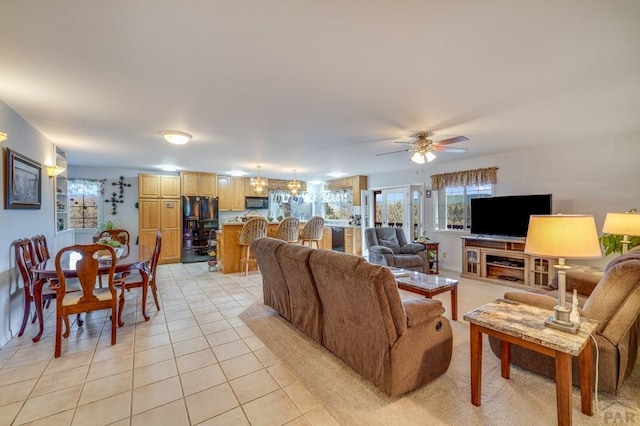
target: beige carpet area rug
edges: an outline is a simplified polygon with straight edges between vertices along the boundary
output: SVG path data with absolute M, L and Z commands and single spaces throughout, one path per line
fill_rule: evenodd
M 453 321 L 454 342 L 452 362 L 446 373 L 423 387 L 397 398 L 390 398 L 323 347 L 302 333 L 264 304 L 255 304 L 239 316 L 246 324 L 323 405 L 340 425 L 550 425 L 557 424 L 555 382 L 513 366 L 510 380 L 501 379 L 498 359 L 491 351 L 486 337 L 483 344 L 482 406 L 477 408 L 470 403 L 469 350 L 469 327 L 465 320 Z M 600 393 L 599 409 L 592 418 L 581 413 L 579 389 L 573 388 L 573 425 L 611 424 L 615 419 L 634 418 L 634 424 L 640 424 L 640 367 L 636 367 L 633 378 L 627 381 L 618 396 Z

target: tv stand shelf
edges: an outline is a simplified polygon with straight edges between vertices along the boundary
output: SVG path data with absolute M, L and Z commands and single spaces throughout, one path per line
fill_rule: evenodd
M 462 276 L 508 285 L 515 284 L 521 286 L 544 286 L 549 284 L 553 275 L 554 260 L 535 257 L 524 253 L 525 237 L 505 237 L 470 235 L 462 237 Z

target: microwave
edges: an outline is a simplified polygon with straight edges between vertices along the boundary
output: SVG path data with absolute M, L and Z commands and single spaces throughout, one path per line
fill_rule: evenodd
M 245 205 L 246 209 L 268 209 L 269 207 L 269 198 L 267 197 L 245 197 Z

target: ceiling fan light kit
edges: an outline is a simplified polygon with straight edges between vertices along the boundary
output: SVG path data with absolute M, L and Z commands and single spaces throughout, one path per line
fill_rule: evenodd
M 445 145 L 447 145 L 458 142 L 467 141 L 468 138 L 461 136 L 454 137 L 440 141 L 435 142 L 428 138 L 429 134 L 428 132 L 421 132 L 412 135 L 416 140 L 412 142 L 396 142 L 394 143 L 410 144 L 411 146 L 407 149 L 379 154 L 376 155 L 384 155 L 402 152 L 413 152 L 411 159 L 411 161 L 418 164 L 422 164 L 433 161 L 436 157 L 434 151 L 449 152 L 464 152 L 466 149 L 450 148 Z

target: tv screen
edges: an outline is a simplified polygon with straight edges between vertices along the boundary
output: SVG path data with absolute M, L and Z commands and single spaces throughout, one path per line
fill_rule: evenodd
M 471 199 L 471 234 L 477 234 L 500 235 L 505 236 L 524 237 L 527 233 L 530 215 L 547 215 L 552 213 L 552 194 L 543 195 L 527 195 L 475 198 Z

